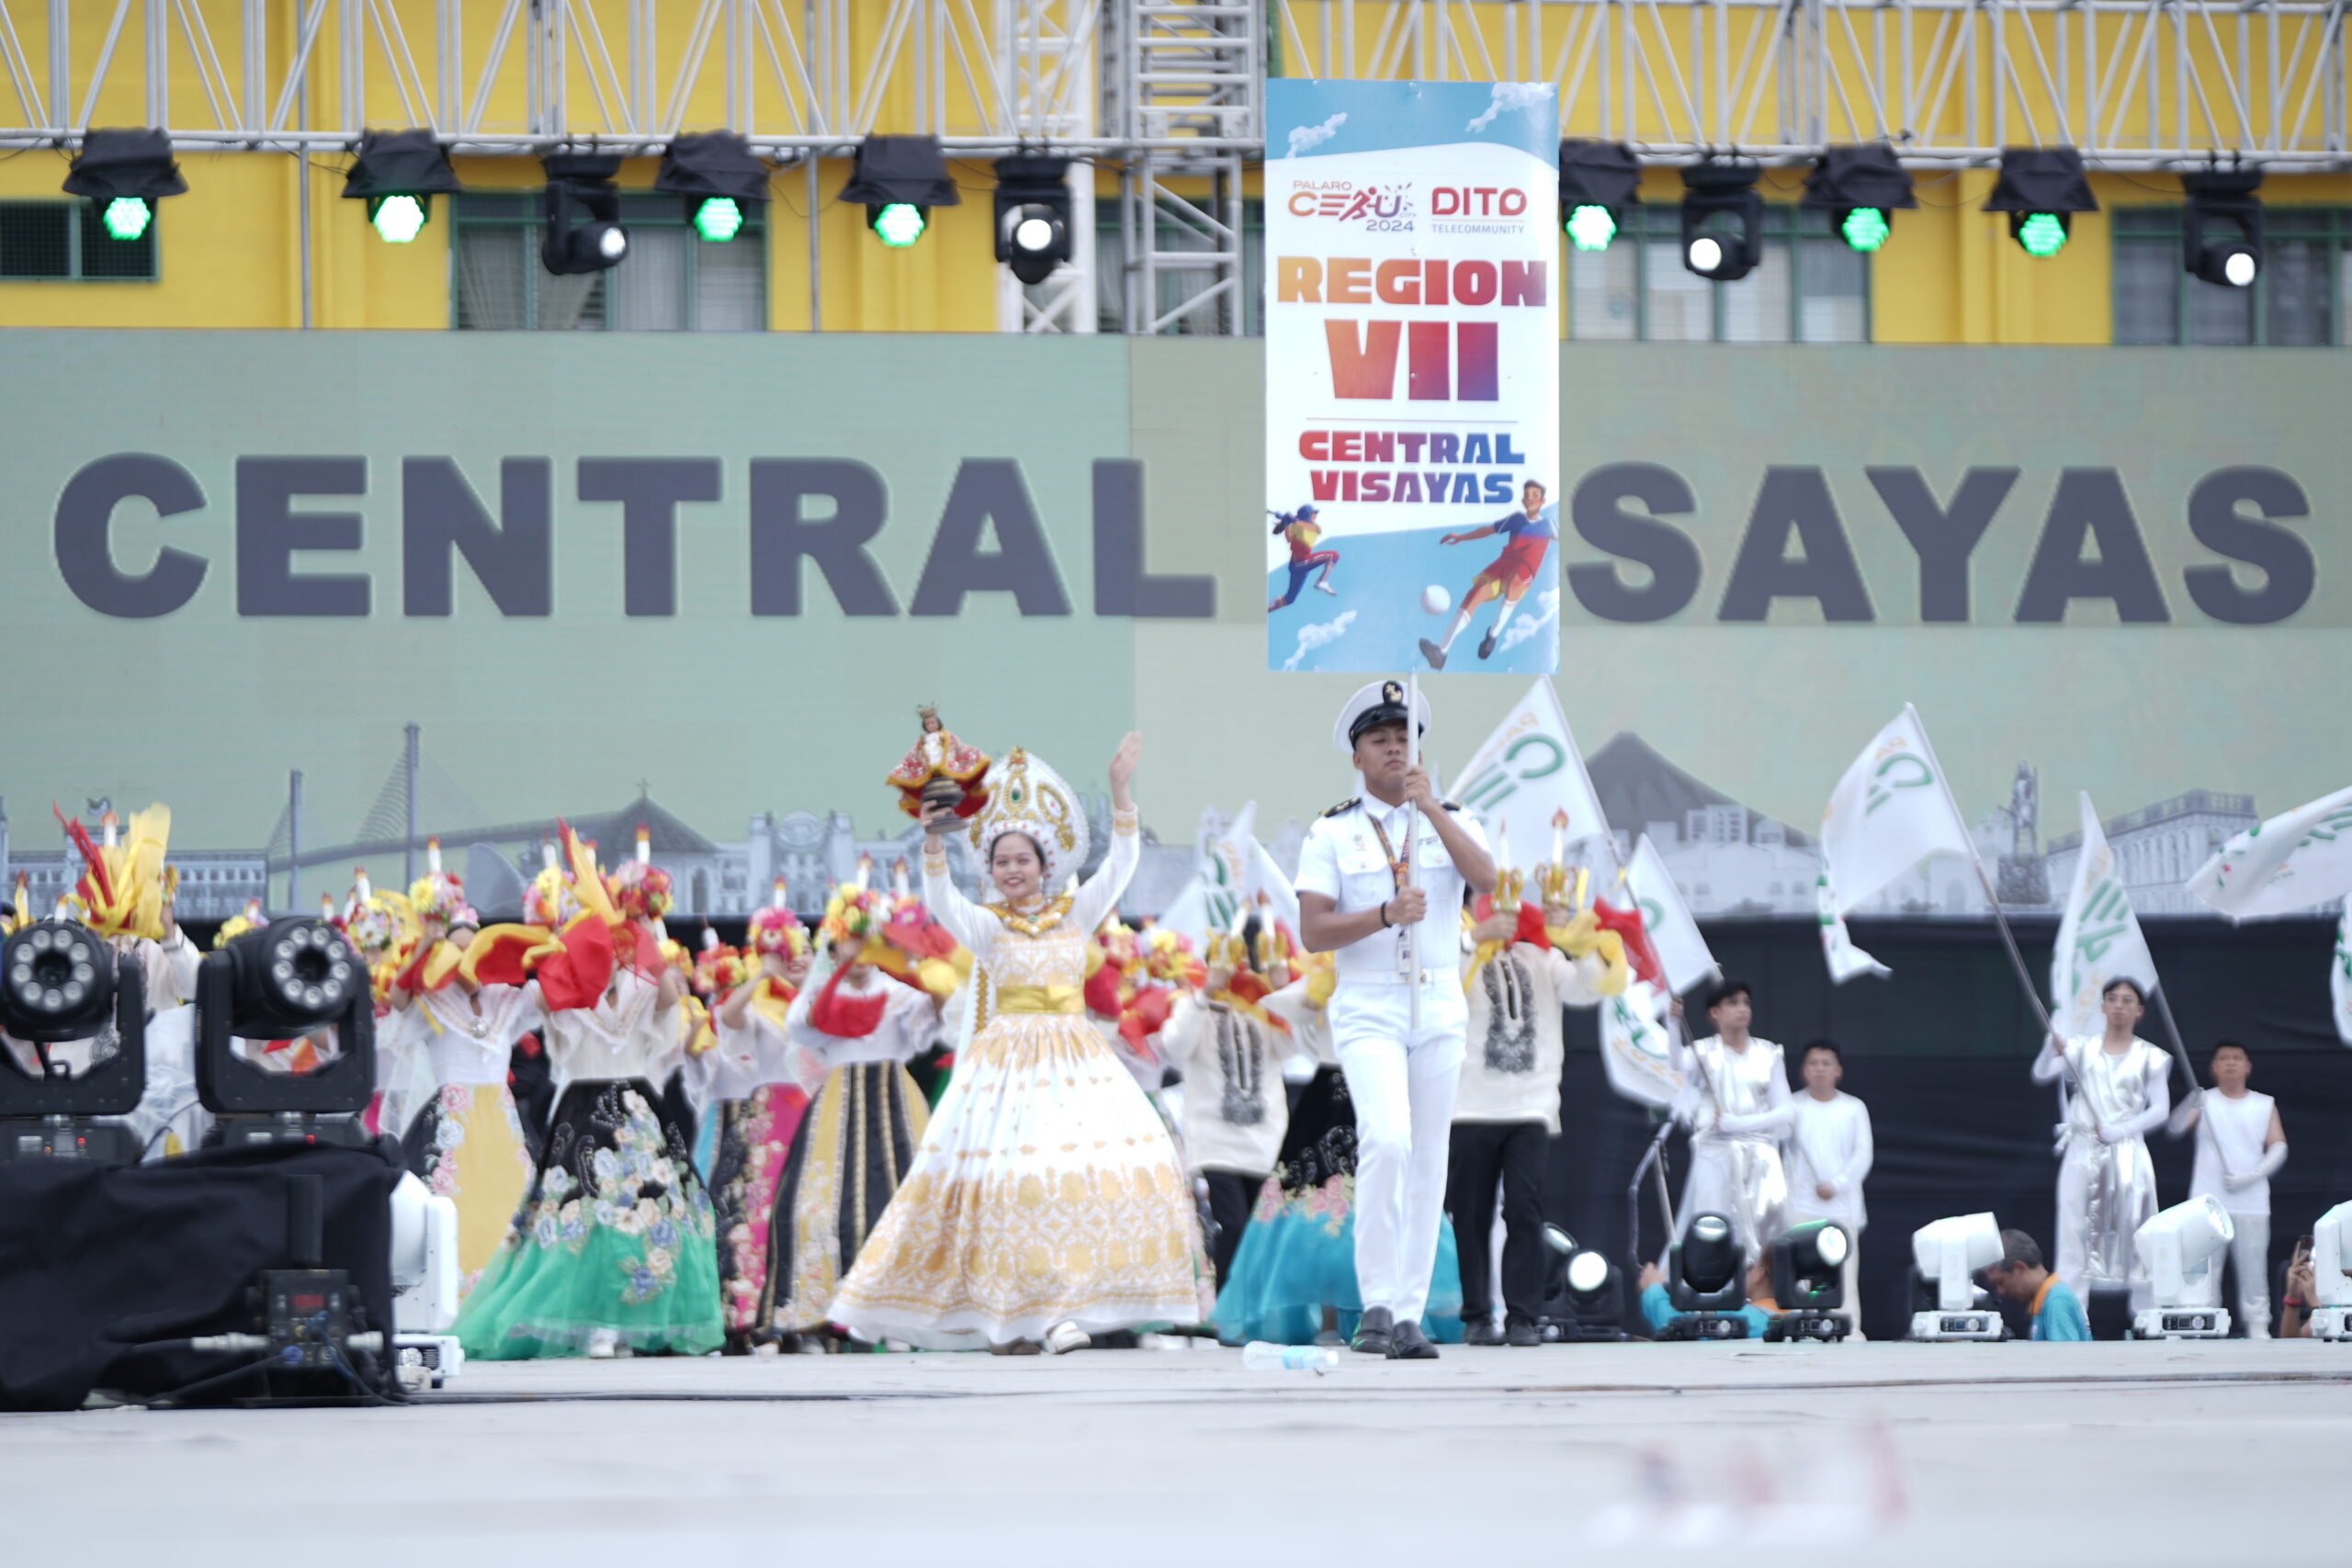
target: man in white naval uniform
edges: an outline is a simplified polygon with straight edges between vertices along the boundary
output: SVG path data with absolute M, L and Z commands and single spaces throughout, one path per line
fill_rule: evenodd
M 1421 1328 L 1445 1193 L 1450 1124 L 1465 1039 L 1466 1007 L 1459 977 L 1461 916 L 1467 894 L 1491 892 L 1496 873 L 1477 821 L 1434 796 L 1425 770 L 1412 764 L 1404 687 L 1390 681 L 1366 685 L 1348 702 L 1335 726 L 1334 741 L 1363 774 L 1365 795 L 1326 811 L 1307 832 L 1297 878 L 1303 942 L 1310 952 L 1334 952 L 1336 988 L 1327 1010 L 1334 1044 L 1356 1114 L 1355 1263 L 1363 1312 L 1352 1347 L 1360 1352 L 1408 1359 L 1437 1357 Z M 1409 717 L 1425 733 L 1429 705 L 1423 698 Z
M 2238 1311 L 2248 1339 L 2271 1338 L 2268 1282 L 2270 1213 L 2269 1178 L 2286 1162 L 2287 1144 L 2274 1099 L 2250 1089 L 2251 1054 L 2242 1043 L 2224 1040 L 2214 1046 L 2208 1062 L 2214 1089 L 2186 1108 L 2179 1121 L 2183 1131 L 2195 1130 L 2197 1138 L 2190 1197 L 2213 1196 L 2234 1222 L 2230 1260 L 2236 1274 Z

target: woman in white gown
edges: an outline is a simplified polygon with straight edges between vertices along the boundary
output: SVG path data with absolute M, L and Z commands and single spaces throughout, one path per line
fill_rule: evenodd
M 1016 747 L 989 772 L 989 799 L 967 829 L 999 897 L 986 906 L 968 902 L 951 883 L 940 834 L 963 826 L 937 808 L 925 814 L 924 897 L 931 911 L 975 955 L 974 1038 L 957 1053 L 957 1069 L 902 1183 L 831 1301 L 832 1321 L 867 1339 L 894 1338 L 930 1348 L 1004 1348 L 1046 1338 L 1055 1349 L 1084 1343 L 1084 1334 L 1156 1322 L 1192 1324 L 1200 1319 L 1187 1185 L 1171 1140 L 1144 1094 L 1085 1018 L 1081 999 L 1089 935 L 1114 908 L 1138 861 L 1137 818 L 1129 792 L 1140 740 L 1129 735 L 1112 761 L 1113 840 L 1102 866 L 1081 888 L 1046 897 L 1085 861 L 1089 834 L 1082 805 L 1057 773 Z

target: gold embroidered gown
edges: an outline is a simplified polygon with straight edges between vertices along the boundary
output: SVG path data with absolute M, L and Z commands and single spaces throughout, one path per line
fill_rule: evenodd
M 1105 863 L 1082 888 L 1022 912 L 971 904 L 951 884 L 944 856 L 924 856 L 925 904 L 974 956 L 984 1023 L 958 1056 L 954 1079 L 930 1122 L 911 1168 L 832 1299 L 831 1320 L 869 1339 L 895 1338 L 930 1348 L 971 1348 L 1040 1337 L 1068 1320 L 1089 1331 L 1199 1320 L 1186 1182 L 1171 1140 L 1148 1100 L 1084 1016 L 1081 994 L 1088 936 L 1112 910 L 1137 863 L 1136 817 L 1118 813 Z

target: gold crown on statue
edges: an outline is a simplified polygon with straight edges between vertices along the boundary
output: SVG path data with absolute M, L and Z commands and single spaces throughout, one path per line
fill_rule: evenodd
M 1538 866 L 1533 873 L 1539 901 L 1545 906 L 1564 905 L 1567 902 L 1566 894 L 1570 874 L 1568 868 L 1557 863 L 1546 863 Z
M 1208 936 L 1205 945 L 1206 962 L 1212 965 L 1238 969 L 1250 967 L 1248 948 L 1244 938 L 1237 932 L 1213 932 Z
M 1515 908 L 1520 902 L 1525 884 L 1524 874 L 1517 870 L 1506 867 L 1498 870 L 1495 887 L 1491 897 L 1492 907 L 1499 912 Z

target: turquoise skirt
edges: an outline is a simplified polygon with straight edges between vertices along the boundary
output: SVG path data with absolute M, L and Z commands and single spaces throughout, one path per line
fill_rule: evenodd
M 1272 1178 L 1263 1187 L 1223 1288 L 1216 1298 L 1215 1318 L 1220 1340 L 1233 1346 L 1259 1340 L 1287 1345 L 1309 1345 L 1323 1327 L 1323 1308 L 1337 1308 L 1340 1334 L 1351 1337 L 1363 1310 L 1355 1273 L 1352 1217 L 1354 1176 L 1336 1173 L 1317 1186 L 1285 1192 Z M 1463 1339 L 1458 1256 L 1451 1221 L 1442 1217 L 1430 1294 L 1421 1321 L 1423 1331 L 1432 1341 L 1453 1343 Z
M 500 1359 L 582 1355 L 600 1329 L 637 1353 L 701 1354 L 718 1348 L 722 1335 L 713 1208 L 677 1130 L 662 1122 L 650 1087 L 639 1081 L 583 1081 L 569 1086 L 555 1111 L 541 1163 L 505 1239 L 465 1300 L 455 1330 L 469 1358 Z

